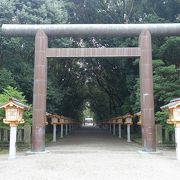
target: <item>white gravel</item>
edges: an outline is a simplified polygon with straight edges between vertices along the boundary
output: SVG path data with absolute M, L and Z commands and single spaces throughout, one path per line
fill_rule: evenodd
M 88 128 L 84 128 L 77 131 L 61 140 L 56 143 L 52 143 L 48 145 L 47 149 L 50 153 L 38 155 L 25 155 L 25 152 L 17 154 L 17 159 L 13 160 L 7 160 L 8 155 L 0 155 L 0 180 L 172 180 L 180 180 L 180 163 L 175 158 L 175 151 L 163 150 L 161 154 L 153 155 L 146 155 L 138 153 L 138 150 L 141 150 L 141 147 L 133 143 L 128 143 L 124 140 L 119 140 L 118 138 L 108 134 L 104 131 L 94 128 Z

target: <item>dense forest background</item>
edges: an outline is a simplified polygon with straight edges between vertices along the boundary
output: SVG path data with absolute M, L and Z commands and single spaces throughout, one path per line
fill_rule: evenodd
M 126 58 L 71 58 L 67 59 L 49 58 L 48 65 L 48 84 L 47 107 L 47 112 L 53 112 L 74 118 L 81 119 L 83 115 L 83 111 L 91 110 L 96 120 L 101 120 L 118 115 L 122 115 L 128 112 L 134 113 L 140 111 L 139 78 L 139 68 L 138 59 Z M 3 23 L 14 24 L 46 24 L 65 23 L 70 24 L 77 23 L 90 24 L 103 23 L 107 24 L 124 23 L 180 23 L 180 0 L 81 0 L 0 0 L 0 28 Z M 16 38 L 4 37 L 0 30 L 0 96 L 1 101 L 5 101 L 8 96 L 14 96 L 29 104 L 32 104 L 34 49 L 34 38 Z M 180 37 L 153 37 L 153 64 L 154 82 L 155 108 L 157 121 L 165 122 L 164 116 L 160 113 L 160 107 L 174 98 L 180 97 Z M 53 38 L 49 39 L 49 47 L 129 47 L 138 46 L 138 38 L 99 38 L 93 37 L 84 39 L 76 38 Z M 2 112 L 0 112 L 0 119 L 2 119 Z

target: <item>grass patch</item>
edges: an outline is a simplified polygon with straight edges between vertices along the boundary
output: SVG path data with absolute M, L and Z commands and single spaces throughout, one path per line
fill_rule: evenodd
M 51 142 L 52 140 L 52 133 L 47 133 L 45 136 L 45 143 L 47 144 Z
M 17 142 L 16 145 L 16 151 L 18 152 L 28 150 L 30 147 L 30 145 L 23 142 Z M 0 142 L 0 154 L 7 154 L 9 150 L 9 142 Z
M 7 154 L 8 153 L 8 149 L 6 149 L 0 148 L 0 154 Z
M 136 143 L 142 145 L 142 139 L 140 134 L 132 134 L 131 136 L 131 140 Z

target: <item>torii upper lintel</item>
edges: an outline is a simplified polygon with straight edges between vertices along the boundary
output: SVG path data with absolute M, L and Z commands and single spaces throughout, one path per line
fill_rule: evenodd
M 87 36 L 91 37 L 98 36 L 139 36 L 142 31 L 146 30 L 150 31 L 151 35 L 161 36 L 165 36 L 180 35 L 180 23 L 159 23 L 155 24 L 3 24 L 2 27 L 2 31 L 4 35 L 11 36 L 35 36 L 38 30 L 41 30 L 45 32 L 47 36 L 52 36 L 71 37 L 69 36 L 76 37 L 82 37 Z

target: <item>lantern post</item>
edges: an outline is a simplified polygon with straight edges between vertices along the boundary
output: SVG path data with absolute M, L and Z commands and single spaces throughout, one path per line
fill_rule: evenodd
M 109 131 L 111 135 L 112 129 L 111 124 L 111 120 L 108 121 L 109 125 Z
M 65 122 L 65 134 L 67 137 L 68 133 L 68 129 L 69 119 L 65 119 L 64 124 Z
M 125 120 L 124 124 L 127 124 L 127 142 L 131 142 L 130 133 L 130 127 L 132 124 L 132 117 L 134 117 L 130 114 L 127 114 L 123 116 L 123 120 L 124 118 Z
M 18 100 L 14 98 L 10 98 L 8 102 L 0 106 L 1 109 L 2 107 L 5 111 L 5 119 L 3 119 L 3 122 L 10 125 L 10 138 L 9 155 L 9 159 L 15 159 L 16 157 L 16 142 L 17 128 L 18 124 L 22 124 L 24 123 L 23 114 L 24 110 L 27 110 L 29 107 L 23 104 Z
M 51 123 L 53 126 L 53 142 L 56 142 L 56 129 L 58 122 L 58 115 L 56 114 L 52 114 L 51 117 Z
M 48 124 L 48 118 L 52 118 L 51 117 L 52 114 L 51 114 L 47 112 L 46 111 L 45 122 L 46 127 Z
M 177 160 L 180 160 L 180 98 L 175 99 L 171 100 L 169 104 L 166 105 L 161 107 L 161 109 L 166 109 L 168 110 L 169 118 L 167 119 L 167 123 L 170 124 L 174 125 L 175 129 L 175 133 L 176 149 L 176 156 Z
M 123 122 L 123 120 L 121 116 L 117 117 L 118 131 L 118 138 L 122 138 L 121 127 L 121 126 Z
M 113 129 L 113 134 L 115 137 L 116 133 L 116 119 L 114 118 L 112 119 Z
M 142 122 L 141 112 L 138 112 L 134 114 L 134 117 L 137 117 L 138 119 L 137 125 L 140 126 L 141 126 Z
M 60 116 L 59 121 L 59 123 L 61 127 L 61 136 L 59 137 L 63 138 L 63 131 L 64 127 L 63 129 L 64 121 L 64 116 Z

